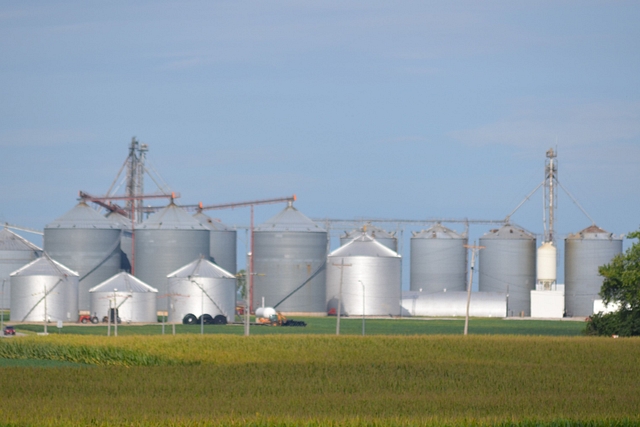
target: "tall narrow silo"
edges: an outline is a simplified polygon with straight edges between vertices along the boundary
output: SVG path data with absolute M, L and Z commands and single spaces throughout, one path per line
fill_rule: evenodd
M 363 232 L 372 237 L 377 241 L 395 252 L 398 252 L 398 240 L 394 233 L 389 232 L 383 229 L 370 224 L 365 224 L 362 228 L 353 230 L 344 234 L 345 235 L 340 236 L 340 245 L 342 246 L 348 243 L 355 238 L 360 236 Z
M 217 264 L 229 273 L 235 274 L 237 270 L 237 264 L 236 260 L 237 254 L 237 232 L 224 224 L 209 217 L 202 212 L 198 212 L 194 216 L 198 221 L 210 230 L 210 256 L 215 264 Z
M 121 249 L 120 244 L 122 227 L 117 223 L 106 218 L 82 201 L 71 210 L 45 227 L 44 232 L 44 249 L 52 258 L 79 273 L 79 310 L 90 310 L 89 289 L 118 273 L 121 266 Z
M 254 237 L 254 280 L 253 307 L 260 306 L 264 296 L 266 306 L 274 306 L 308 280 L 306 284 L 277 307 L 280 312 L 325 313 L 325 266 L 327 250 L 327 232 L 296 209 L 290 204 L 277 215 L 255 228 Z
M 337 311 L 339 299 L 342 314 L 352 316 L 356 315 L 377 316 L 400 315 L 401 309 L 401 257 L 395 252 L 378 242 L 372 237 L 365 233 L 361 235 L 327 255 L 326 309 L 329 313 L 333 309 Z M 339 290 L 342 281 L 342 292 Z
M 163 297 L 167 292 L 167 274 L 202 256 L 209 258 L 209 245 L 210 239 L 209 230 L 184 210 L 171 203 L 170 205 L 151 216 L 135 229 L 135 256 L 134 275 L 159 291 L 160 300 L 157 308 L 164 311 L 168 305 L 167 298 Z
M 120 224 L 122 228 L 121 243 L 121 265 L 120 269 L 123 271 L 131 272 L 132 255 L 133 253 L 132 224 L 130 219 L 116 212 L 111 212 L 105 217 Z
M 410 291 L 421 291 L 427 293 L 461 291 L 466 290 L 466 269 L 467 251 L 464 246 L 467 242 L 467 237 L 439 224 L 435 224 L 428 229 L 415 234 L 411 239 L 410 280 Z
M 9 230 L 6 227 L 0 230 L 0 308 L 5 309 L 10 308 L 10 274 L 18 269 L 34 260 L 42 254 L 42 249 Z
M 202 314 L 207 314 L 214 318 L 218 315 L 224 315 L 228 322 L 235 321 L 236 289 L 236 279 L 234 275 L 226 271 L 219 266 L 207 260 L 200 258 L 173 272 L 168 275 L 168 284 L 170 304 L 168 318 L 170 322 L 183 322 L 186 316 L 191 315 L 198 319 Z
M 536 237 L 528 232 L 507 223 L 499 229 L 492 230 L 480 238 L 479 245 L 485 247 L 478 252 L 479 262 L 479 292 L 496 292 L 508 294 L 507 305 L 507 316 L 519 316 L 522 312 L 526 316 L 530 316 L 530 308 L 531 302 L 530 291 L 535 289 L 536 273 Z
M 109 314 L 109 308 L 118 308 L 118 316 L 123 322 L 144 323 L 157 323 L 157 298 L 158 290 L 125 272 L 121 272 L 111 278 L 89 290 L 91 303 L 91 315 L 94 315 L 101 319 Z
M 10 321 L 25 321 L 40 322 L 46 319 L 52 321 L 76 322 L 78 318 L 78 273 L 57 262 L 44 253 L 44 255 L 10 274 L 11 296 L 11 306 Z
M 600 266 L 610 263 L 613 258 L 622 251 L 622 238 L 593 225 L 577 233 L 569 235 L 565 240 L 565 299 L 566 315 L 573 317 L 589 316 L 593 314 L 593 304 L 595 299 L 600 299 L 598 295 L 604 279 L 597 273 Z

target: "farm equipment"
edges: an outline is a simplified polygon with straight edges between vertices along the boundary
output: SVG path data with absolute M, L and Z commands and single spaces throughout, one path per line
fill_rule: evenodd
M 98 318 L 94 313 L 94 316 L 86 315 L 88 314 L 84 314 L 79 316 L 78 322 L 84 324 L 86 324 L 90 322 L 94 324 L 100 323 Z
M 278 312 L 273 308 L 269 307 L 261 307 L 256 310 L 256 322 L 261 325 L 278 326 L 288 326 L 305 327 L 307 324 L 303 321 L 290 320 L 285 317 L 282 313 Z

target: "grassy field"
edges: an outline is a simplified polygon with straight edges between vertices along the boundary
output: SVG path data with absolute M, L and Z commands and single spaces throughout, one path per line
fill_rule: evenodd
M 10 360 L 52 360 L 75 365 L 44 367 L 11 366 L 0 369 L 0 425 L 144 425 L 148 426 L 245 425 L 615 425 L 639 425 L 640 340 L 576 337 L 488 336 L 351 336 L 305 335 L 301 336 L 279 335 L 244 337 L 211 334 L 204 336 L 182 334 L 178 336 L 125 336 L 115 337 L 56 335 L 0 340 L 0 367 Z
M 485 335 L 530 335 L 575 336 L 581 335 L 585 325 L 582 321 L 552 321 L 521 319 L 482 319 L 470 319 L 469 333 Z M 366 335 L 438 335 L 461 334 L 464 327 L 464 320 L 412 319 L 367 319 L 365 323 Z M 336 326 L 336 317 L 295 317 L 296 320 L 303 320 L 308 323 L 308 327 L 285 327 L 277 328 L 265 326 L 252 326 L 250 334 L 257 335 L 286 334 L 335 334 Z M 48 326 L 49 334 L 107 335 L 107 327 L 102 325 L 65 325 L 59 332 L 53 323 Z M 162 335 L 162 326 L 159 324 L 143 326 L 119 325 L 118 335 Z M 244 335 L 243 325 L 228 325 L 224 326 L 206 325 L 204 329 L 205 334 L 219 334 Z M 341 335 L 360 335 L 362 331 L 362 320 L 357 318 L 342 318 L 341 323 Z M 200 334 L 200 325 L 176 325 L 176 334 Z M 42 332 L 44 328 L 42 324 L 17 325 L 18 331 L 29 332 Z M 172 325 L 165 325 L 165 334 L 172 334 Z

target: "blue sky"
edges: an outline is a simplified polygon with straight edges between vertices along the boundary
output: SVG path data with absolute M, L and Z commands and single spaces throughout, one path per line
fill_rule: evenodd
M 640 6 L 637 2 L 513 1 L 461 2 L 291 1 L 153 1 L 127 2 L 33 1 L 0 4 L 0 149 L 2 154 L 0 220 L 39 229 L 74 206 L 79 189 L 98 194 L 106 191 L 122 163 L 132 135 L 150 146 L 149 160 L 173 189 L 181 193 L 183 203 L 219 203 L 298 194 L 297 207 L 310 217 L 378 217 L 412 219 L 440 217 L 502 219 L 542 180 L 545 150 L 558 145 L 560 179 L 600 226 L 619 235 L 639 228 L 640 192 Z M 573 233 L 591 224 L 562 192 L 558 212 L 558 234 Z M 540 192 L 512 218 L 517 223 L 537 233 L 542 233 L 542 205 Z M 230 224 L 248 224 L 247 210 L 215 213 Z M 280 206 L 258 208 L 257 223 L 274 215 Z M 472 240 L 487 231 L 489 226 L 472 228 Z

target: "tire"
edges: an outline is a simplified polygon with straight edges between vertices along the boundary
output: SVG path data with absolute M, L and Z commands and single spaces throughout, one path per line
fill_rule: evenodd
M 198 324 L 203 323 L 206 325 L 214 324 L 213 323 L 213 317 L 209 314 L 204 314 L 199 318 L 198 319 Z
M 185 315 L 183 319 L 183 324 L 188 325 L 193 325 L 197 323 L 198 319 L 194 314 L 188 313 L 190 314 Z
M 91 323 L 94 324 L 98 324 L 99 322 L 99 320 L 97 316 L 95 316 L 91 318 Z
M 85 317 L 86 318 L 82 318 L 81 323 L 84 324 L 88 323 L 88 319 Z
M 216 315 L 213 319 L 212 324 L 219 325 L 225 325 L 228 323 L 227 320 L 226 316 L 222 315 Z

